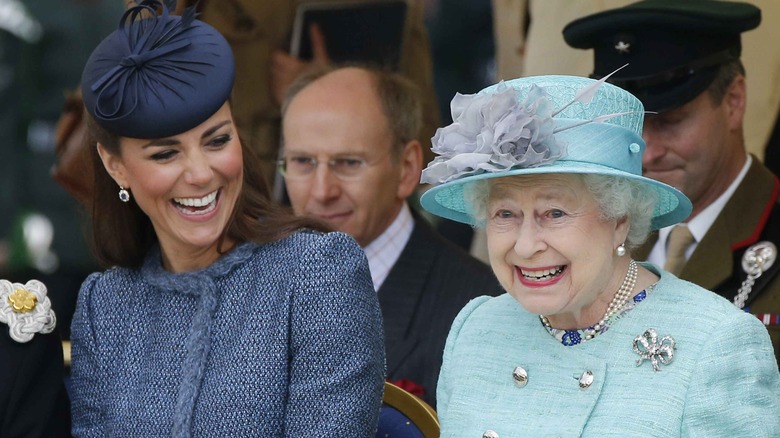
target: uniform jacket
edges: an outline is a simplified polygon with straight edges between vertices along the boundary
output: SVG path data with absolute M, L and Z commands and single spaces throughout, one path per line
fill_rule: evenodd
M 78 437 L 160 437 L 164 436 L 231 437 L 370 437 L 375 433 L 384 377 L 381 317 L 364 254 L 354 241 L 342 233 L 319 234 L 304 231 L 272 244 L 243 243 L 202 271 L 173 274 L 162 269 L 159 250 L 153 251 L 140 269 L 115 268 L 89 277 L 81 290 L 72 329 L 73 354 L 72 369 L 74 435 Z
M 289 52 L 296 9 L 304 0 L 208 0 L 203 2 L 201 20 L 212 25 L 224 35 L 232 47 L 236 62 L 236 78 L 231 103 L 234 116 L 245 140 L 256 149 L 267 166 L 265 170 L 267 175 L 273 175 L 277 151 L 280 138 L 280 111 L 271 94 L 271 55 L 276 50 Z M 433 71 L 429 44 L 423 16 L 423 0 L 410 0 L 407 17 L 408 26 L 404 30 L 404 44 L 401 50 L 400 72 L 410 78 L 420 89 L 423 102 L 423 131 L 415 138 L 430 139 L 439 125 L 438 107 L 433 86 Z M 335 3 L 340 0 L 312 0 L 321 3 Z M 430 160 L 429 144 L 423 148 Z M 358 0 L 367 3 L 374 0 Z
M 438 413 L 442 428 L 442 437 L 482 437 L 485 430 L 493 430 L 500 438 L 543 437 L 776 437 L 780 428 L 780 377 L 766 330 L 759 321 L 716 295 L 664 272 L 645 300 L 612 324 L 609 330 L 589 341 L 566 347 L 548 333 L 536 315 L 527 312 L 509 295 L 474 300 L 459 314 L 448 337 L 438 391 Z M 664 335 L 676 340 L 673 360 L 656 372 L 648 359 L 636 365 L 640 356 L 631 349 L 635 339 L 650 328 L 656 329 L 659 343 Z M 514 367 L 523 367 L 527 373 L 527 384 L 523 387 L 513 382 Z M 579 380 L 585 371 L 593 372 L 593 382 L 581 390 Z
M 435 407 L 436 384 L 441 363 L 441 358 L 449 328 L 458 312 L 470 299 L 482 295 L 497 295 L 501 289 L 489 267 L 473 258 L 461 249 L 438 235 L 422 219 L 416 219 L 411 237 L 378 292 L 384 323 L 388 380 L 408 379 L 422 386 L 425 392 L 422 398 Z
M 64 376 L 62 348 L 58 331 L 47 334 L 36 334 L 33 339 L 25 343 L 16 342 L 9 335 L 7 326 L 0 323 L 0 436 L 7 438 L 33 438 L 70 437 L 70 407 L 63 380 Z
M 757 242 L 770 241 L 780 249 L 780 204 L 778 200 L 780 185 L 778 179 L 753 157 L 753 161 L 745 177 L 693 253 L 680 274 L 680 278 L 690 281 L 719 294 L 729 300 L 733 299 L 747 275 L 742 266 L 742 258 L 746 250 Z M 753 314 L 780 314 L 780 259 L 770 269 L 757 279 L 745 307 Z M 768 328 L 778 360 L 780 362 L 780 325 L 770 321 Z M 634 255 L 640 260 L 644 260 L 657 240 L 656 233 Z

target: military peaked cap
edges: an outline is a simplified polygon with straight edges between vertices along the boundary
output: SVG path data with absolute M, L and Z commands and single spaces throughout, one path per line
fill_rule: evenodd
M 761 20 L 760 9 L 747 3 L 712 0 L 644 0 L 619 8 L 605 11 L 578 19 L 568 24 L 563 31 L 564 40 L 573 48 L 594 49 L 594 70 L 591 77 L 601 78 L 627 64 L 627 66 L 614 74 L 609 81 L 629 91 L 640 99 L 647 110 L 659 112 L 681 106 L 696 97 L 712 83 L 721 65 L 739 59 L 741 52 L 740 33 L 758 27 Z

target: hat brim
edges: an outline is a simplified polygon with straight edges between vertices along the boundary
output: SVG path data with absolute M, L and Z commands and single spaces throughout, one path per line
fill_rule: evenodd
M 592 48 L 604 34 L 624 29 L 634 29 L 683 30 L 693 33 L 700 33 L 716 35 L 729 34 L 737 35 L 741 33 L 758 27 L 761 22 L 761 10 L 755 5 L 745 2 L 725 2 L 715 3 L 710 0 L 645 0 L 632 3 L 623 7 L 609 9 L 573 20 L 564 27 L 563 36 L 567 44 L 575 48 L 586 49 Z
M 421 205 L 431 213 L 451 220 L 476 226 L 476 219 L 469 211 L 469 207 L 464 196 L 464 188 L 469 184 L 482 180 L 523 175 L 562 174 L 588 174 L 620 177 L 639 182 L 651 189 L 658 195 L 658 201 L 655 207 L 650 227 L 654 230 L 675 224 L 686 219 L 692 211 L 692 205 L 689 199 L 681 192 L 673 187 L 658 181 L 631 173 L 622 171 L 606 166 L 587 162 L 560 160 L 554 163 L 532 168 L 522 168 L 493 173 L 487 172 L 466 177 L 433 187 L 425 192 L 420 199 Z
M 696 98 L 712 84 L 719 70 L 719 66 L 707 68 L 675 81 L 661 84 L 657 86 L 646 87 L 633 85 L 631 79 L 624 80 L 620 78 L 611 80 L 610 82 L 628 91 L 638 98 L 649 113 L 661 113 L 678 108 L 688 103 Z

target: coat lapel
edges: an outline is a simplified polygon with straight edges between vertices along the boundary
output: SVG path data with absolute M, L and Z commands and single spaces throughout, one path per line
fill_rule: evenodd
M 753 156 L 753 161 L 745 177 L 724 207 L 684 267 L 679 277 L 711 290 L 715 288 L 733 275 L 733 251 L 746 247 L 756 242 L 764 227 L 769 213 L 777 200 L 777 178 L 758 162 L 757 158 Z M 658 233 L 652 233 L 647 242 L 635 251 L 636 259 L 645 260 L 658 238 Z
M 681 274 L 681 278 L 688 280 L 712 290 L 733 275 L 734 260 L 732 252 L 746 247 L 756 242 L 764 227 L 769 213 L 777 199 L 777 179 L 753 157 L 753 161 L 744 179 L 726 204 L 708 232 L 699 244 Z
M 428 231 L 425 224 L 420 223 L 420 219 L 415 219 L 414 229 L 407 244 L 379 290 L 378 294 L 384 321 L 387 373 L 389 375 L 402 364 L 404 360 L 417 344 L 421 335 L 414 330 L 412 326 L 420 304 L 427 280 L 438 251 L 437 247 L 430 245 L 426 245 Z

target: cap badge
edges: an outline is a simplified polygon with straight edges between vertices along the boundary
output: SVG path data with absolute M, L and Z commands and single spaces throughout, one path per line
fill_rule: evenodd
M 622 40 L 621 40 L 616 43 L 614 47 L 617 51 L 618 52 L 622 54 L 626 54 L 630 53 L 631 45 L 630 43 Z

